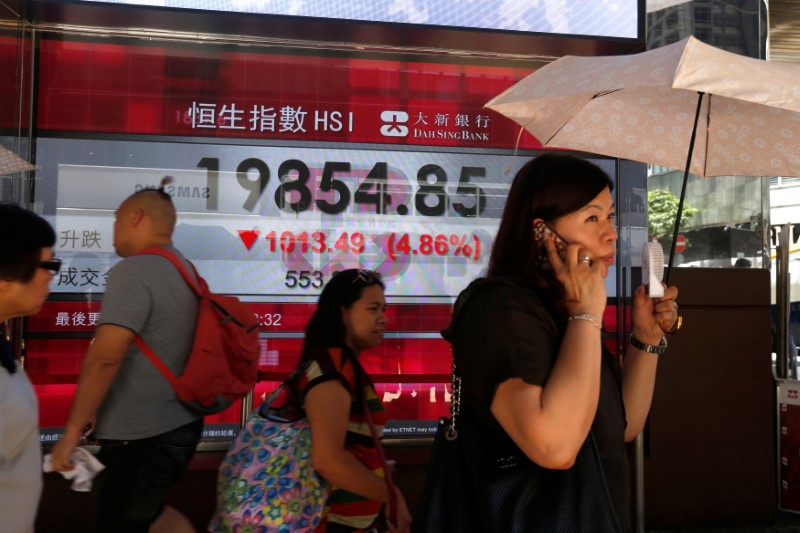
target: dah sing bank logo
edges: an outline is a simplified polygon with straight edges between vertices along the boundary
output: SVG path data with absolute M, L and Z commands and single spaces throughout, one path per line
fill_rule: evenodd
M 383 124 L 380 129 L 382 135 L 388 137 L 406 137 L 410 135 L 416 139 L 428 139 L 470 141 L 490 141 L 488 131 L 474 131 L 477 130 L 488 130 L 489 116 L 480 114 L 473 116 L 459 113 L 453 117 L 445 113 L 437 113 L 431 116 L 421 113 L 416 114 L 413 118 L 405 111 L 397 110 L 383 110 L 380 117 Z
M 405 125 L 409 119 L 408 112 L 388 110 L 381 113 L 381 119 L 385 124 L 379 129 L 384 136 L 393 137 L 403 137 L 407 136 L 409 132 L 409 128 Z

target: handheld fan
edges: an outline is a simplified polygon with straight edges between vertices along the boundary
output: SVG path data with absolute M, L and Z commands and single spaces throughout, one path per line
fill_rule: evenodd
M 662 282 L 664 271 L 664 257 L 663 250 L 660 244 L 656 242 L 645 242 L 642 251 L 642 279 L 648 288 L 649 297 L 654 298 L 663 297 L 664 293 Z

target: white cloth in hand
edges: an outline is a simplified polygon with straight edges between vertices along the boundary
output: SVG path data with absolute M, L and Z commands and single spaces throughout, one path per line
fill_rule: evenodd
M 106 467 L 90 452 L 84 448 L 78 447 L 72 453 L 70 457 L 75 466 L 70 470 L 61 473 L 65 479 L 73 479 L 71 489 L 80 492 L 87 492 L 91 491 L 92 479 Z M 45 454 L 43 462 L 43 471 L 46 473 L 53 472 L 52 461 L 52 454 Z

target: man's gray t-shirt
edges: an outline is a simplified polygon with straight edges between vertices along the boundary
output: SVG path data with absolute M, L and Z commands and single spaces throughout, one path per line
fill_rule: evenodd
M 192 345 L 198 306 L 198 298 L 169 259 L 153 255 L 136 255 L 119 262 L 111 271 L 102 304 L 99 325 L 112 324 L 127 328 L 139 335 L 176 375 L 181 374 Z M 121 367 L 98 413 L 97 420 L 97 437 L 103 439 L 133 440 L 156 436 L 200 418 L 189 412 L 181 405 L 167 380 L 135 345 L 131 343 Z M 177 249 L 166 247 L 181 257 Z

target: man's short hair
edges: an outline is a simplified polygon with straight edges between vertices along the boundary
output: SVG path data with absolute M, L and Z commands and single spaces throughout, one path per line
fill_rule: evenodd
M 159 188 L 145 188 L 135 192 L 130 196 L 134 196 L 145 193 L 150 193 L 154 192 L 158 194 L 164 200 L 172 204 L 172 198 L 165 190 L 165 186 L 173 182 L 174 181 L 173 177 L 167 175 L 162 178 L 160 184 Z

